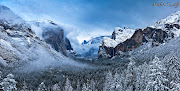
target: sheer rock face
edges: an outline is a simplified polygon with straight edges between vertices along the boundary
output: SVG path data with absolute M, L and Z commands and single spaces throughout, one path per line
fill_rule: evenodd
M 98 57 L 99 58 L 110 58 L 114 56 L 114 48 L 112 47 L 103 46 L 99 46 Z
M 148 38 L 149 39 L 153 39 L 153 42 L 164 43 L 166 38 L 168 37 L 168 33 L 167 33 L 161 29 L 151 28 L 152 27 L 148 27 L 144 29 L 143 32 L 144 36 Z
M 65 38 L 65 44 L 66 50 L 73 50 L 73 49 L 70 42 L 68 38 Z
M 58 52 L 60 52 L 64 55 L 67 56 L 67 53 L 72 52 L 73 52 L 73 49 L 70 42 L 68 38 L 66 38 L 64 34 L 64 29 L 63 31 L 62 27 L 50 20 L 41 20 L 37 21 L 32 21 L 28 22 L 31 26 L 32 30 L 34 30 L 35 34 L 43 40 L 48 44 L 55 50 Z
M 57 28 L 50 28 L 46 27 L 48 28 L 43 28 L 42 36 L 46 43 L 50 44 L 52 47 L 53 48 L 57 51 L 62 53 L 62 54 L 66 55 L 66 50 L 73 50 L 73 48 L 71 46 L 70 42 L 68 38 L 64 37 L 64 33 L 63 29 L 59 27 Z
M 129 39 L 128 38 L 125 42 L 118 44 L 115 48 L 115 52 L 122 51 L 123 52 L 130 51 L 140 46 L 145 40 L 143 35 L 143 31 L 141 29 L 137 29 L 139 30 L 136 30 L 132 37 Z
M 61 68 L 67 67 L 72 64 L 68 63 L 73 63 L 71 67 L 77 65 L 75 66 L 84 67 L 88 67 L 83 65 L 82 65 L 75 61 L 68 57 L 66 57 L 60 53 L 49 47 L 49 46 L 46 42 L 41 40 L 41 37 L 38 36 L 34 30 L 35 29 L 39 32 L 41 32 L 41 28 L 48 31 L 44 31 L 44 37 L 49 43 L 53 43 L 54 47 L 58 47 L 55 44 L 62 46 L 65 49 L 71 49 L 70 43 L 68 39 L 64 38 L 64 33 L 62 29 L 57 27 L 55 27 L 55 24 L 51 22 L 50 26 L 46 27 L 37 28 L 38 26 L 34 28 L 29 24 L 18 16 L 14 14 L 11 10 L 4 6 L 0 6 L 0 69 L 2 69 L 6 67 L 15 68 L 19 69 L 19 68 L 25 71 L 33 71 L 37 70 L 36 68 L 43 70 L 44 70 L 44 67 L 50 68 L 49 67 L 56 64 L 57 65 L 63 67 Z M 56 31 L 51 31 L 55 29 Z M 36 24 L 39 25 L 39 23 Z
M 109 57 L 110 58 L 116 55 L 120 55 L 121 52 L 126 52 L 131 51 L 140 46 L 144 43 L 148 42 L 152 42 L 152 48 L 153 46 L 157 46 L 161 43 L 164 43 L 167 39 L 168 37 L 172 37 L 173 39 L 173 36 L 168 36 L 168 33 L 162 30 L 163 29 L 158 29 L 150 27 L 148 27 L 143 30 L 141 29 L 137 29 L 134 33 L 131 38 L 128 39 L 123 42 L 120 43 L 115 47 L 100 46 L 99 51 L 99 58 Z M 102 50 L 103 52 L 103 53 L 101 52 Z M 114 37 L 114 32 L 113 35 Z
M 105 44 L 113 44 L 117 45 L 115 47 L 113 46 L 103 45 L 104 41 L 103 39 L 101 46 L 100 44 L 98 54 L 99 58 L 106 57 L 110 57 L 110 58 L 116 55 L 120 55 L 118 54 L 120 53 L 124 54 L 123 53 L 134 50 L 136 48 L 137 48 L 147 42 L 149 43 L 147 44 L 151 44 L 152 47 L 157 46 L 160 44 L 165 43 L 167 42 L 165 41 L 172 39 L 172 38 L 176 38 L 180 36 L 180 11 L 178 11 L 161 20 L 156 22 L 153 26 L 149 27 L 146 28 L 142 30 L 143 29 L 137 29 L 135 32 L 134 31 L 132 36 L 132 30 L 123 28 L 125 29 L 124 30 L 120 28 L 115 28 L 115 30 L 112 35 L 111 39 L 108 39 L 108 42 L 105 42 Z M 117 30 L 119 31 L 116 31 Z M 118 40 L 120 41 L 117 41 Z

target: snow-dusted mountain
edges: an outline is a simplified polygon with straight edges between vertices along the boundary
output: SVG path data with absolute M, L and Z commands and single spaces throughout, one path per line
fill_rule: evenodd
M 57 24 L 52 21 L 48 20 L 44 21 L 46 20 L 42 21 L 34 21 L 28 22 L 31 26 L 32 29 L 38 36 L 39 37 L 47 43 L 51 45 L 51 47 L 55 49 L 57 51 L 62 53 L 62 54 L 67 56 L 68 54 L 66 53 L 73 52 L 73 47 L 72 49 L 71 44 L 68 38 L 64 35 L 64 31 L 62 27 L 61 27 Z
M 60 66 L 65 65 L 70 65 L 82 67 L 85 65 L 78 63 L 71 59 L 67 57 L 66 57 L 60 53 L 56 52 L 54 49 L 50 48 L 46 42 L 44 42 L 38 37 L 35 34 L 32 30 L 29 24 L 18 16 L 13 13 L 10 9 L 4 6 L 0 5 L 0 61 L 1 67 L 8 67 L 21 66 L 26 65 L 27 70 L 33 69 L 36 70 L 36 68 L 40 68 L 45 69 L 43 68 L 52 65 L 56 65 Z
M 87 45 L 96 44 L 100 44 L 103 38 L 106 37 L 111 37 L 109 36 L 99 36 L 101 37 L 96 37 L 89 40 L 88 41 L 84 40 L 82 43 L 82 45 Z
M 128 28 L 125 27 L 125 28 L 116 27 L 114 30 L 114 32 L 113 32 L 111 37 L 104 37 L 102 41 L 99 46 L 99 51 L 98 56 L 101 57 L 112 57 L 110 56 L 114 55 L 112 51 L 110 51 L 114 49 L 112 48 L 115 48 L 118 44 L 123 42 L 128 39 L 131 38 L 135 31 L 135 30 Z M 109 48 L 111 49 L 106 49 Z
M 146 29 L 136 29 L 136 31 L 130 30 L 132 32 L 129 32 L 126 30 L 128 33 L 126 34 L 131 34 L 129 36 L 125 34 L 123 36 L 116 33 L 116 28 L 111 37 L 112 38 L 107 38 L 103 39 L 99 49 L 98 55 L 100 59 L 101 58 L 106 57 L 104 58 L 110 57 L 110 58 L 116 55 L 121 55 L 123 51 L 124 53 L 127 52 L 131 51 L 147 42 L 151 44 L 151 47 L 158 46 L 158 45 L 166 43 L 168 40 L 179 37 L 180 33 L 180 12 L 178 11 L 177 11 L 166 18 L 159 21 L 154 24 L 153 26 L 145 28 Z M 119 32 L 123 31 L 122 30 L 121 28 Z M 119 41 L 118 42 L 116 38 L 118 38 Z
M 99 37 L 95 37 L 89 40 L 88 41 L 84 40 L 79 47 L 77 52 L 76 52 L 79 58 L 80 57 L 93 59 L 98 57 L 97 54 L 98 54 L 99 46 L 103 38 L 107 37 L 108 38 L 111 36 L 101 36 Z
M 25 22 L 23 19 L 13 13 L 8 7 L 1 5 L 0 6 L 0 19 L 2 24 L 4 20 L 5 22 L 3 23 L 7 23 L 9 25 L 23 25 Z
M 165 18 L 161 20 L 156 22 L 152 27 L 153 27 L 164 30 L 164 31 L 173 32 L 174 36 L 177 37 L 180 35 L 180 30 L 179 32 L 180 26 L 180 11 L 178 11 Z

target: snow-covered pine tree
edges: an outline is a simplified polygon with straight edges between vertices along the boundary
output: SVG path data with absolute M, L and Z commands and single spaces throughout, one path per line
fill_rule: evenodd
M 135 64 L 134 60 L 131 60 L 128 65 L 127 70 L 125 70 L 126 78 L 125 76 L 124 87 L 126 89 L 129 87 L 133 89 L 134 88 L 135 88 L 134 84 L 135 80 L 135 71 L 134 73 L 135 68 Z
M 103 91 L 113 91 L 113 80 L 112 73 L 109 71 L 106 76 L 105 82 L 104 86 Z
M 89 90 L 92 91 L 96 91 L 95 84 L 94 80 L 92 79 L 91 78 Z
M 25 81 L 23 82 L 23 86 L 21 91 L 29 91 L 27 85 Z
M 46 87 L 43 81 L 39 86 L 38 89 L 38 91 L 47 91 Z
M 177 83 L 172 81 L 170 82 L 171 86 L 171 91 L 180 91 L 180 83 Z
M 149 91 L 164 91 L 169 89 L 166 85 L 165 87 L 165 83 L 169 80 L 163 75 L 163 72 L 167 71 L 166 70 L 164 66 L 157 56 L 156 55 L 152 62 L 151 61 L 149 66 L 150 68 L 150 74 L 148 75 L 149 79 L 148 83 L 146 87 L 146 90 Z
M 176 88 L 177 90 L 177 85 L 175 85 L 180 83 L 180 61 L 179 63 L 178 58 L 172 51 L 171 54 L 168 55 L 164 57 L 163 61 L 165 65 L 165 66 L 167 69 L 166 76 L 168 77 L 170 84 L 169 82 L 169 86 L 171 89 Z
M 2 72 L 0 70 L 0 82 L 2 79 Z
M 80 83 L 79 80 L 77 82 L 76 91 L 81 91 Z
M 2 72 L 0 70 L 0 82 L 2 79 Z
M 2 72 L 0 70 L 0 82 L 2 82 Z M 0 90 L 2 90 L 2 87 L 0 83 Z
M 131 85 L 127 87 L 125 91 L 133 91 L 133 86 Z
M 114 91 L 122 91 L 123 89 L 120 77 L 120 75 L 116 72 L 113 79 L 113 87 Z
M 6 91 L 16 91 L 17 90 L 16 85 L 17 83 L 14 79 L 14 75 L 13 74 L 9 74 L 5 77 L 7 78 L 4 78 L 0 84 L 1 84 L 3 90 Z
M 124 89 L 125 87 L 124 86 L 125 76 L 126 76 L 124 71 L 122 71 L 120 77 L 121 82 L 122 86 L 122 91 L 126 90 Z
M 88 88 L 84 82 L 82 89 L 82 91 L 88 91 Z
M 52 90 L 55 91 L 61 91 L 59 86 L 60 85 L 56 84 L 54 86 L 53 84 Z
M 67 77 L 66 82 L 64 88 L 64 90 L 62 91 L 73 91 L 73 86 L 72 88 L 71 83 L 69 79 Z
M 167 68 L 167 70 L 166 74 L 168 78 L 170 81 L 170 82 L 173 81 L 179 83 L 180 83 L 180 61 L 179 63 L 178 58 L 173 52 L 169 55 L 165 56 L 165 58 L 163 60 L 164 63 L 166 68 Z
M 150 71 L 149 68 L 148 64 L 145 62 L 145 63 L 139 66 L 135 69 L 136 74 L 135 87 L 136 89 L 134 90 L 139 91 L 144 91 L 148 82 L 148 76 Z

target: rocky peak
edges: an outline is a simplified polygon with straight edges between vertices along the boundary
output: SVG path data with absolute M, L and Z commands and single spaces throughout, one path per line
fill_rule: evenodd
M 154 27 L 159 29 L 166 30 L 168 24 L 171 25 L 175 25 L 173 24 L 177 25 L 178 24 L 179 26 L 180 22 L 180 11 L 178 11 L 165 18 L 161 20 L 156 22 L 153 26 Z M 170 25 L 170 27 L 171 27 L 171 26 Z
M 103 57 L 112 57 L 116 55 L 118 55 L 123 52 L 126 52 L 131 51 L 136 48 L 140 46 L 144 43 L 148 42 L 152 44 L 152 47 L 157 46 L 160 44 L 164 43 L 168 40 L 173 38 L 178 37 L 180 36 L 180 11 L 177 11 L 166 18 L 156 22 L 153 26 L 149 27 L 147 27 L 144 29 L 136 29 L 135 33 L 133 30 L 132 30 L 128 28 L 122 28 L 124 29 L 117 27 L 115 28 L 112 34 L 111 39 L 106 38 L 104 39 L 99 47 L 99 54 L 98 54 L 100 58 Z M 115 46 L 104 45 L 107 44 L 114 44 Z
M 152 44 L 152 48 L 154 46 L 158 46 L 160 44 L 165 42 L 169 38 L 173 38 L 173 36 L 169 36 L 169 34 L 161 29 L 160 29 L 149 27 L 146 28 L 142 30 L 143 29 L 136 29 L 136 30 L 132 36 L 124 41 L 119 43 L 115 42 L 112 41 L 116 41 L 112 39 L 108 41 L 107 40 L 109 39 L 106 39 L 106 41 L 102 41 L 102 44 L 105 44 L 109 42 L 110 43 L 114 44 L 115 46 L 104 45 L 100 45 L 99 50 L 99 58 L 108 57 L 110 58 L 116 55 L 120 55 L 122 52 L 126 52 L 131 51 L 140 46 L 144 43 L 149 42 L 153 43 Z
M 36 21 L 30 22 L 30 23 L 32 27 L 32 28 L 36 28 L 34 30 L 38 28 L 38 29 L 42 32 L 38 35 L 43 38 L 41 39 L 43 40 L 47 43 L 51 45 L 51 47 L 55 49 L 56 51 L 60 52 L 65 55 L 68 53 L 65 51 L 69 50 L 73 50 L 73 48 L 71 46 L 69 39 L 65 37 L 64 32 L 64 30 L 57 24 L 52 21 L 48 20 L 46 21 Z M 39 31 L 35 32 L 38 33 L 39 33 Z
M 114 56 L 115 54 L 115 50 L 114 50 L 115 48 L 118 44 L 123 42 L 132 37 L 134 32 L 135 32 L 135 30 L 127 28 L 123 27 L 125 28 L 116 27 L 113 32 L 111 37 L 104 37 L 101 44 L 100 43 L 98 54 L 99 58 L 109 57 L 107 58 Z
M 4 23 L 9 25 L 10 26 L 14 26 L 12 25 L 16 26 L 14 25 L 18 26 L 16 25 L 21 25 L 25 24 L 25 21 L 21 18 L 12 12 L 8 7 L 1 5 L 0 6 L 0 21 L 2 22 L 3 20 Z
M 97 37 L 94 37 L 87 41 L 88 40 L 84 40 L 78 48 L 76 48 L 77 57 L 88 59 L 94 59 L 98 57 L 97 55 L 98 55 L 99 46 L 101 43 L 103 39 L 103 38 L 108 37 L 110 38 L 110 36 L 101 36 Z

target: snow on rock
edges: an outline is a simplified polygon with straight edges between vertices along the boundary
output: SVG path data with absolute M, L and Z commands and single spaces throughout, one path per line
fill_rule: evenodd
M 84 58 L 93 59 L 99 57 L 97 56 L 98 54 L 99 46 L 102 41 L 104 37 L 111 37 L 109 36 L 98 36 L 100 37 L 95 37 L 87 41 L 85 39 L 84 42 L 82 42 L 80 46 L 79 46 L 74 49 L 76 53 L 77 57 Z
M 67 56 L 74 55 L 70 53 L 72 52 L 68 50 L 73 50 L 73 49 L 69 40 L 66 36 L 65 37 L 64 31 L 61 26 L 60 26 L 52 21 L 48 20 L 37 20 L 39 21 L 34 21 L 28 22 L 31 26 L 32 29 L 39 38 L 40 36 L 40 39 L 45 41 L 48 44 L 54 49 L 58 52 L 60 52 L 64 55 Z
M 2 65 L 8 67 L 16 67 L 18 71 L 19 70 L 21 70 L 28 69 L 25 71 L 32 70 L 32 71 L 42 68 L 40 69 L 45 69 L 45 68 L 54 64 L 54 65 L 62 67 L 66 67 L 68 68 L 69 66 L 82 67 L 88 67 L 87 65 L 80 63 L 77 62 L 71 59 L 52 49 L 48 44 L 43 41 L 40 40 L 32 31 L 32 30 L 26 22 L 23 25 L 18 23 L 15 24 L 15 22 L 17 18 L 18 16 L 17 16 L 10 11 L 11 10 L 4 6 L 0 6 L 0 65 Z M 5 17 L 5 16 L 12 16 L 8 18 Z M 21 67 L 22 67 L 22 69 L 18 68 Z M 1 17 L 4 16 L 4 17 L 5 18 Z M 18 19 L 22 19 L 20 18 L 18 18 Z
M 102 41 L 102 45 L 101 43 L 100 46 L 113 47 L 113 48 L 117 46 L 116 45 L 119 43 L 117 41 L 107 37 L 104 37 Z
M 52 21 L 50 20 L 38 20 L 36 21 L 29 21 L 28 23 L 31 27 L 33 31 L 34 31 L 36 35 L 42 39 L 42 35 L 44 31 L 45 32 L 49 30 L 54 31 L 58 30 L 59 29 L 63 29 Z
M 128 39 L 131 38 L 135 31 L 135 30 L 128 28 L 124 27 L 126 28 L 123 29 L 119 27 L 115 27 L 114 31 L 112 35 L 112 39 L 116 39 L 114 40 L 118 42 L 116 43 L 120 43 L 123 42 Z
M 165 31 L 166 31 L 174 33 L 174 37 L 179 37 L 180 33 L 180 11 L 178 11 L 165 18 L 161 20 L 156 22 L 152 27 L 164 30 Z
M 26 22 L 18 16 L 13 13 L 8 7 L 1 5 L 0 6 L 0 20 L 6 21 L 6 23 L 14 25 L 17 24 L 21 24 Z
M 127 28 L 125 28 L 123 29 L 119 27 L 115 27 L 114 31 L 111 37 L 112 38 L 106 37 L 104 37 L 101 44 L 100 45 L 100 46 L 113 47 L 113 48 L 117 46 L 118 44 L 123 42 L 128 39 L 131 38 L 135 31 L 135 30 Z
M 127 28 L 126 27 L 122 29 L 123 28 L 117 27 L 115 27 L 114 32 L 113 32 L 111 37 L 104 37 L 100 45 L 99 46 L 98 57 L 101 58 L 109 58 L 115 55 L 115 47 L 119 44 L 127 40 L 128 39 L 130 39 L 133 35 L 135 31 L 135 30 Z
M 170 23 L 168 24 L 175 23 L 179 24 L 180 22 L 180 11 L 178 11 L 165 18 L 157 22 L 156 22 L 154 26 L 158 28 L 162 28 L 160 29 L 164 28 L 161 26 L 165 26 L 163 25 Z

